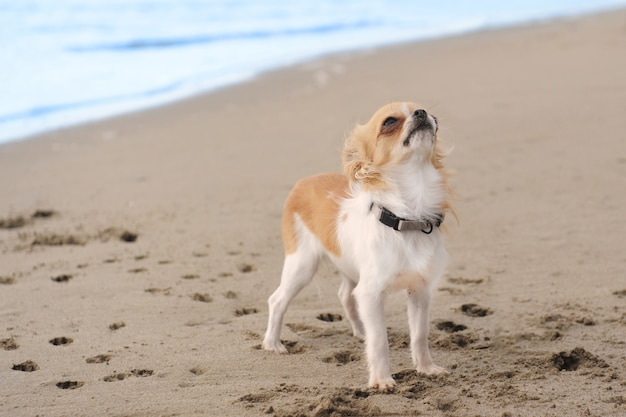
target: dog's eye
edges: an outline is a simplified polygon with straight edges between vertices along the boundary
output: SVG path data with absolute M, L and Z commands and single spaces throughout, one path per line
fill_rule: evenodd
M 383 121 L 383 127 L 387 127 L 391 126 L 399 121 L 398 120 L 398 119 L 393 117 L 389 117 Z

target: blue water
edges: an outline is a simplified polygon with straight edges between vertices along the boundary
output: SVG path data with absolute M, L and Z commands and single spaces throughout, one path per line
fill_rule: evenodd
M 469 1 L 376 0 L 306 0 L 300 1 L 264 0 L 0 0 L 0 143 L 62 127 L 156 105 L 249 79 L 263 71 L 299 62 L 327 53 L 373 47 L 400 42 L 448 35 L 484 28 L 573 15 L 626 5 L 626 0 L 538 0 L 516 1 L 476 0 Z

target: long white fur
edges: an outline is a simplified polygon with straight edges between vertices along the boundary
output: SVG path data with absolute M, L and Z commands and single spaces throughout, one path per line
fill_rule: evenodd
M 437 374 L 445 371 L 433 363 L 428 347 L 429 307 L 432 288 L 443 273 L 448 258 L 439 229 L 435 228 L 431 234 L 416 232 L 398 232 L 381 224 L 369 208 L 373 201 L 406 218 L 433 216 L 440 208 L 445 195 L 440 174 L 417 147 L 424 146 L 428 139 L 422 137 L 408 145 L 414 148 L 409 159 L 385 173 L 384 181 L 391 187 L 383 190 L 369 191 L 359 183 L 353 184 L 350 195 L 341 201 L 339 213 L 335 222 L 336 232 L 342 256 L 335 256 L 326 252 L 318 237 L 313 234 L 300 219 L 296 219 L 298 243 L 297 251 L 286 256 L 280 285 L 268 300 L 270 316 L 263 344 L 265 349 L 283 353 L 288 352 L 280 340 L 280 329 L 284 313 L 289 303 L 301 289 L 311 281 L 321 258 L 328 257 L 344 276 L 338 295 L 356 337 L 365 337 L 367 358 L 369 367 L 369 386 L 383 390 L 392 387 L 395 383 L 391 375 L 386 324 L 384 316 L 384 299 L 387 291 L 406 290 L 408 295 L 407 305 L 412 359 L 417 371 L 427 374 Z

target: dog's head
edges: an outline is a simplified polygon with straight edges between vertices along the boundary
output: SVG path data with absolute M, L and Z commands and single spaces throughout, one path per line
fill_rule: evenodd
M 399 166 L 407 163 L 411 164 L 430 163 L 436 168 L 441 168 L 441 160 L 444 155 L 437 145 L 438 122 L 436 117 L 430 114 L 416 104 L 408 102 L 386 104 L 377 111 L 365 125 L 357 125 L 347 139 L 344 148 L 342 157 L 345 173 L 351 181 L 362 182 L 366 187 L 373 188 L 387 187 L 384 181 L 384 173 L 390 171 Z

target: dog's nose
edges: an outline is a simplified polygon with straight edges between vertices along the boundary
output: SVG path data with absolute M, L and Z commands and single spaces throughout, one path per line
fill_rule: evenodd
M 419 110 L 415 110 L 415 111 L 413 114 L 414 117 L 419 120 L 425 120 L 427 117 L 427 112 L 423 109 L 417 109 Z

